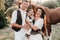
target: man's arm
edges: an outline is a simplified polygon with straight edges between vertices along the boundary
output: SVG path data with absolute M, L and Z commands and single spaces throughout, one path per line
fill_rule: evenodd
M 23 26 L 16 23 L 12 23 L 11 26 L 18 28 L 22 28 Z
M 21 28 L 23 26 L 16 23 L 17 17 L 17 10 L 15 10 L 12 14 L 11 25 L 12 27 Z

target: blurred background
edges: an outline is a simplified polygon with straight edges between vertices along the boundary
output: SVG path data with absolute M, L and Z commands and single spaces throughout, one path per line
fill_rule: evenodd
M 13 33 L 13 30 L 11 29 L 10 22 L 11 21 L 11 15 L 12 15 L 12 13 L 14 10 L 18 9 L 18 6 L 19 4 L 18 3 L 19 3 L 19 1 L 21 1 L 21 0 L 0 0 L 0 40 L 14 40 L 14 33 Z M 49 8 L 52 9 L 52 8 L 60 7 L 60 0 L 30 0 L 31 2 L 39 5 L 42 5 Z M 60 23 L 57 24 L 56 25 L 51 25 L 52 26 L 52 35 L 53 35 L 52 40 L 60 40 Z M 29 0 L 28 0 L 29 1 Z

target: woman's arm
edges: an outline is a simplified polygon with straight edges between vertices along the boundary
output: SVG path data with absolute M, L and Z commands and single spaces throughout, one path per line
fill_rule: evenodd
M 40 29 L 36 26 L 35 26 L 32 24 L 27 20 L 26 21 L 31 28 L 36 31 L 36 30 Z

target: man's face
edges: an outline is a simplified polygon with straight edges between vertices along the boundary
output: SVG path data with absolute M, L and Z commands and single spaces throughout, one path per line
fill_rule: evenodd
M 23 8 L 26 9 L 28 8 L 28 3 L 27 2 L 23 2 L 22 5 Z

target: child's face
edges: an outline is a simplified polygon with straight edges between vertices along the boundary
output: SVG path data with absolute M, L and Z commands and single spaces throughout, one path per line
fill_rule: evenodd
M 34 16 L 34 11 L 35 10 L 31 9 L 30 10 L 28 13 L 29 16 Z

